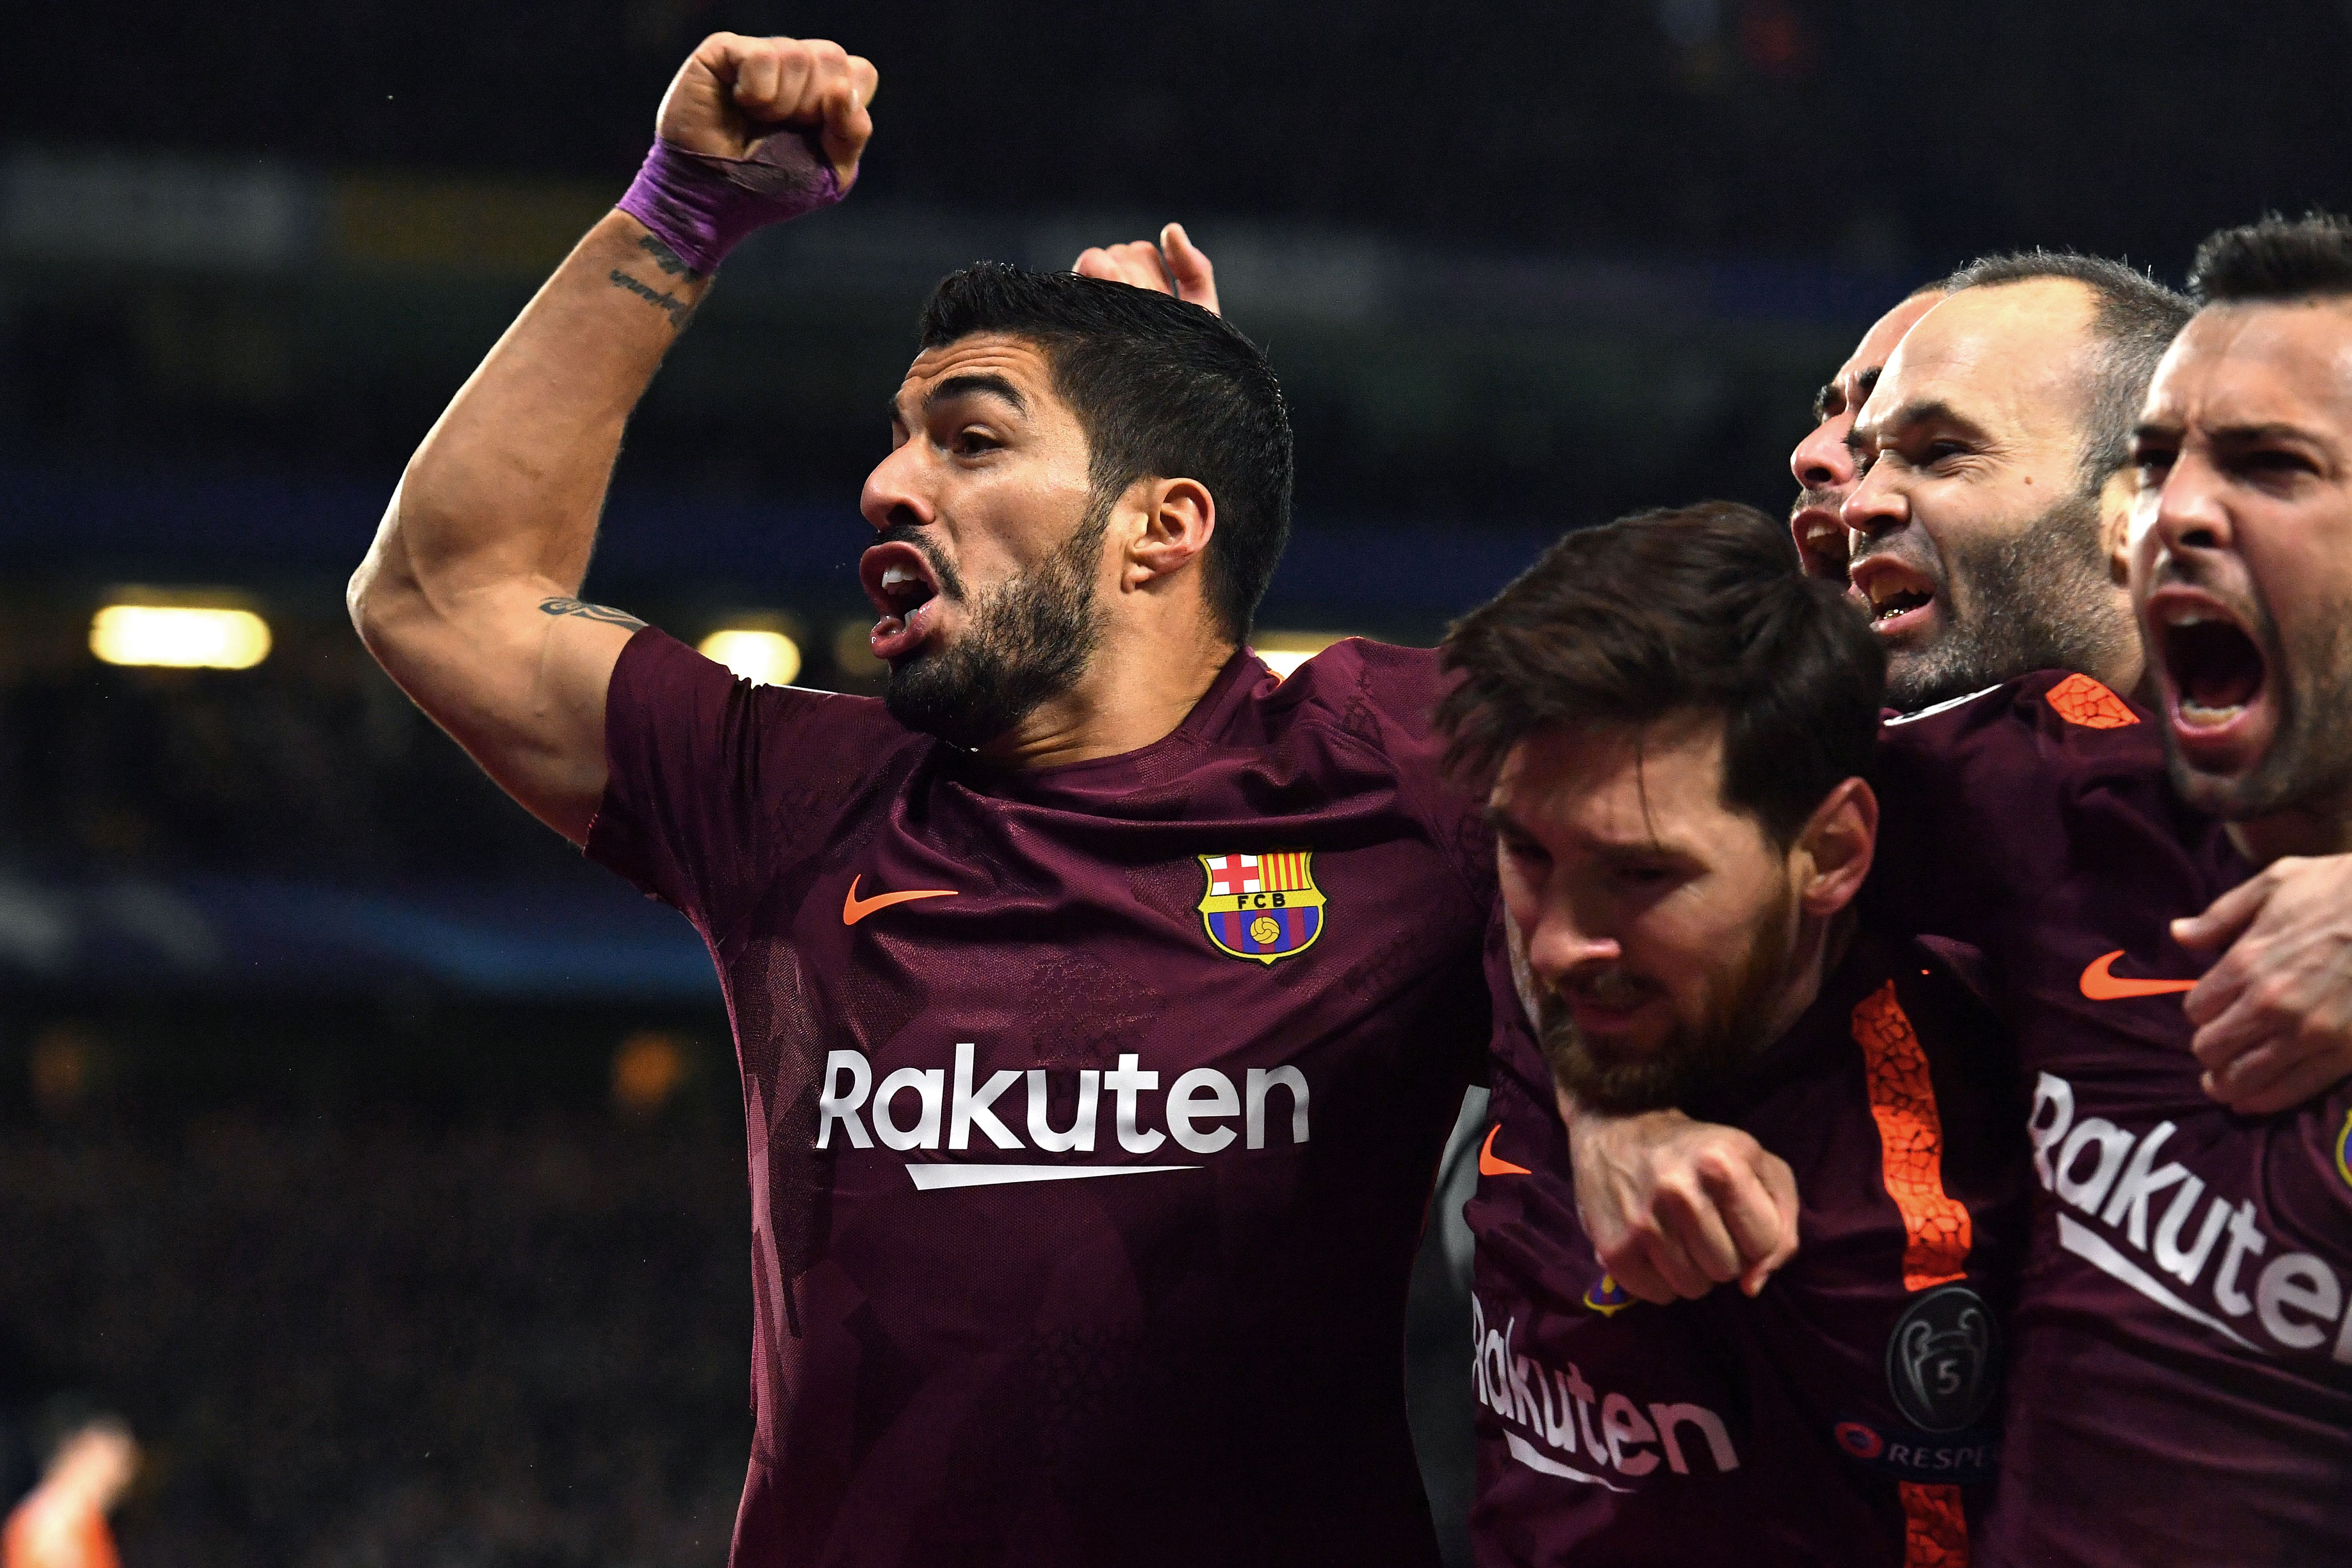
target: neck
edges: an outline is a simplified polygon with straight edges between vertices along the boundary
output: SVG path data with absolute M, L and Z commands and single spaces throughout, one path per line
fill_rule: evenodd
M 1176 641 L 1121 635 L 1111 626 L 1084 676 L 1068 690 L 1042 704 L 1012 729 L 981 748 L 980 755 L 1002 767 L 1029 770 L 1065 765 L 1131 752 L 1159 742 L 1173 731 L 1199 702 L 1235 651 L 1234 645 L 1201 632 Z
M 2352 851 L 2352 790 L 2336 794 L 2321 802 L 2301 804 L 2269 814 L 2230 823 L 2226 830 L 2238 850 L 2259 868 L 2287 856 L 2323 857 Z
M 1825 976 L 1842 962 L 1852 943 L 1857 922 L 1850 906 L 1824 920 L 1805 919 L 1800 922 L 1790 979 L 1770 1018 L 1766 1037 L 1769 1042 L 1779 1042 L 1819 996 Z

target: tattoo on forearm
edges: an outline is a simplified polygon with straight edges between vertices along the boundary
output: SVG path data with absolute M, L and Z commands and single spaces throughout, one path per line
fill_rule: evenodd
M 647 236 L 638 240 L 638 247 L 647 253 L 665 274 L 672 276 L 683 275 L 690 281 L 699 281 L 706 275 L 692 268 L 670 247 L 656 237 Z
M 676 329 L 682 331 L 694 310 L 694 304 L 642 282 L 618 268 L 613 268 L 608 276 L 612 286 L 638 296 L 667 314 Z
M 575 597 L 551 597 L 542 601 L 539 607 L 545 615 L 575 616 L 635 629 L 642 629 L 646 623 L 616 608 L 586 602 Z

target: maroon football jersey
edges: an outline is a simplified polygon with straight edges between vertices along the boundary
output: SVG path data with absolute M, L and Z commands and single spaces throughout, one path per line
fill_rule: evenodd
M 1401 1340 L 1408 1277 L 1437 1158 L 1489 1034 L 1479 959 L 1493 874 L 1475 802 L 1445 785 L 1427 720 L 1442 687 L 1434 654 L 1346 641 L 1279 684 L 1254 657 L 1237 655 L 1173 734 L 1136 752 L 1051 769 L 1010 773 L 896 723 L 877 700 L 749 685 L 657 631 L 635 636 L 614 673 L 606 725 L 612 779 L 587 851 L 691 918 L 712 949 L 734 1025 L 746 1102 L 754 1224 L 754 1449 L 730 1560 L 738 1564 L 1432 1564 L 1436 1552 L 1404 1420 Z
M 1801 1250 L 1753 1300 L 1730 1289 L 1662 1308 L 1632 1300 L 1603 1273 L 1577 1219 L 1572 1173 L 1546 1065 L 1511 994 L 1507 963 L 1489 952 L 1498 1025 L 1490 1078 L 1494 1121 L 1468 1216 L 1477 1242 L 1474 1278 L 1479 1474 L 1472 1537 L 1484 1567 L 1701 1563 L 1873 1567 L 1965 1563 L 1967 1533 L 1997 1460 L 2001 1321 L 2016 1267 L 2027 1202 L 2013 1072 L 1979 984 L 1975 955 L 1953 943 L 1893 939 L 1864 929 L 1808 1010 L 1745 1079 L 1692 1113 L 1743 1128 L 1793 1167 L 1801 1194 Z
M 2216 824 L 2183 807 L 2166 784 L 2158 725 L 2088 678 L 2045 673 L 1890 727 L 1882 846 L 1921 874 L 1891 889 L 1916 920 L 1983 945 L 2026 1072 L 2037 1213 L 2014 1320 L 2008 1451 L 1979 1562 L 2009 1565 L 2352 1563 L 2352 1095 L 2340 1089 L 2301 1112 L 2263 1121 L 2235 1117 L 2203 1094 L 2179 996 L 2203 964 L 2170 941 L 2168 921 L 2198 911 L 2246 872 Z

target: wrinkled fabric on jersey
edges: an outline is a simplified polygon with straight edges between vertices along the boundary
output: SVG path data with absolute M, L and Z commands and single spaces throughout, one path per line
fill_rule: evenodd
M 1604 1274 L 1577 1219 L 1573 1174 L 1547 1067 L 1511 992 L 1507 959 L 1490 951 L 1488 971 L 1498 1018 L 1490 1084 L 1496 1128 L 1468 1216 L 1478 1243 L 1474 1275 L 1479 1470 L 1472 1532 L 1480 1568 L 1731 1562 L 1760 1568 L 1965 1563 L 1965 1538 L 1998 1458 L 2000 1331 L 2022 1243 L 2026 1199 L 2012 1067 L 1979 987 L 1979 956 L 1955 943 L 1901 940 L 1863 930 L 1809 1008 L 1747 1077 L 1691 1113 L 1744 1129 L 1792 1166 L 1801 1194 L 1801 1251 L 1752 1300 L 1730 1287 L 1664 1308 L 1634 1300 Z
M 624 650 L 608 698 L 609 788 L 587 852 L 690 917 L 711 947 L 736 1032 L 747 1110 L 753 1220 L 755 1445 L 730 1561 L 747 1564 L 1416 1564 L 1436 1560 L 1404 1419 L 1401 1342 L 1406 1285 L 1436 1160 L 1490 1031 L 1479 956 L 1491 899 L 1491 859 L 1474 801 L 1444 785 L 1427 718 L 1442 689 L 1434 654 L 1347 641 L 1278 684 L 1254 657 L 1237 655 L 1173 734 L 1122 757 L 1013 773 L 898 725 L 877 700 L 751 685 L 650 629 Z
M 2044 673 L 1889 728 L 1883 849 L 1918 872 L 1898 886 L 1900 916 L 1980 942 L 1991 962 L 2025 1073 L 2036 1214 L 2015 1316 L 2007 1456 L 1977 1562 L 2007 1566 L 2352 1563 L 2352 1091 L 2340 1088 L 2295 1113 L 2261 1121 L 2236 1117 L 2204 1094 L 2178 987 L 2206 966 L 2170 940 L 2169 921 L 2197 912 L 2248 873 L 2217 824 L 2184 807 L 2167 785 L 2158 725 L 2085 677 Z

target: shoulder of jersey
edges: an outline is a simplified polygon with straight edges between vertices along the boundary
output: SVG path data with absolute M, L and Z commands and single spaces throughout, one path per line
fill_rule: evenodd
M 2048 669 L 1884 721 L 1883 728 L 1892 743 L 1930 746 L 2011 720 L 2069 747 L 2112 752 L 2161 752 L 2161 734 L 2151 715 L 2096 679 L 2078 673 Z
M 1352 637 L 1338 640 L 1299 666 L 1268 700 L 1278 704 L 1318 707 L 1339 711 L 1364 701 L 1387 713 L 1420 713 L 1423 721 L 1443 689 L 1436 649 L 1407 647 Z

